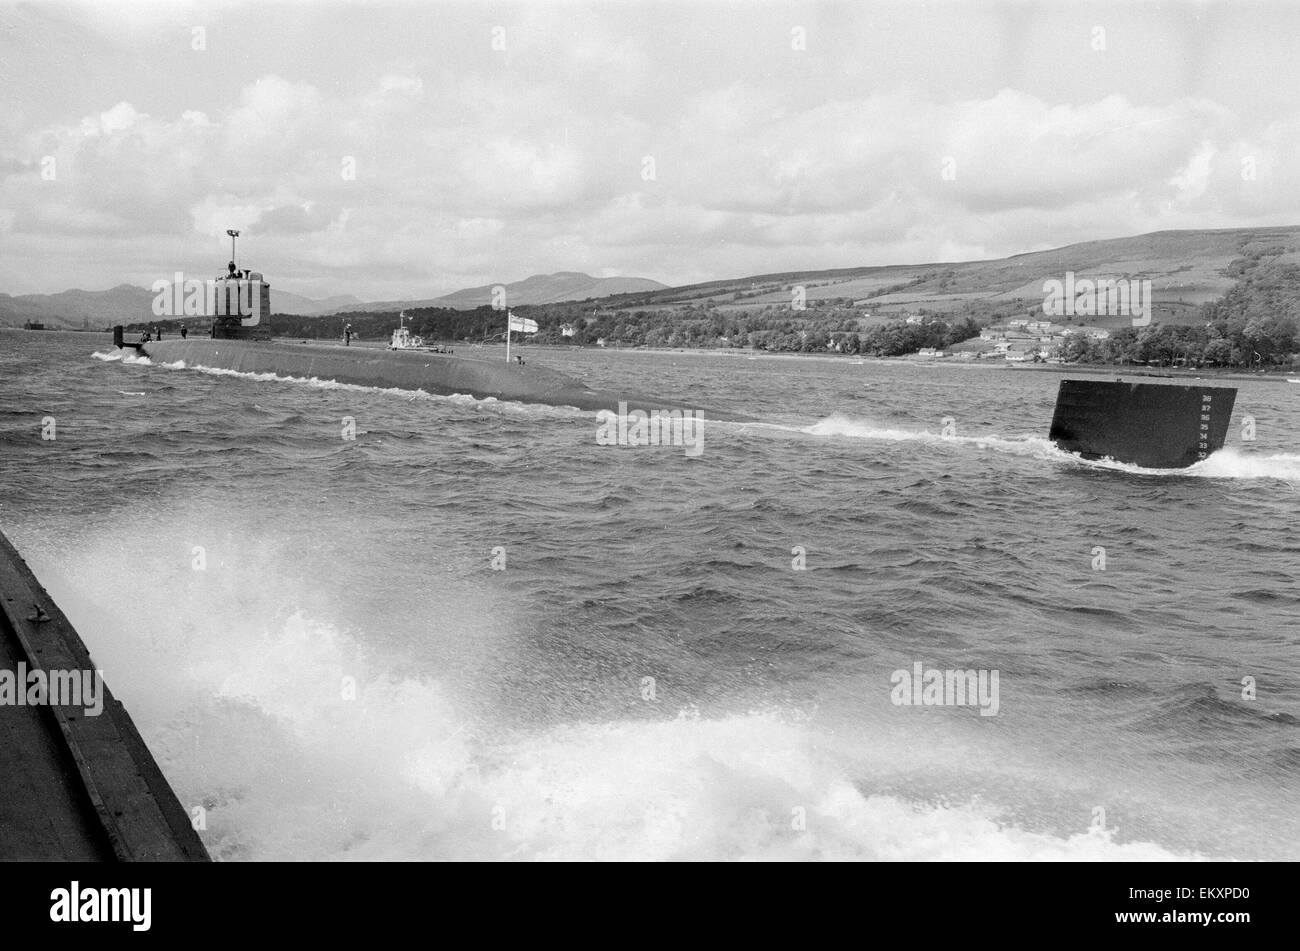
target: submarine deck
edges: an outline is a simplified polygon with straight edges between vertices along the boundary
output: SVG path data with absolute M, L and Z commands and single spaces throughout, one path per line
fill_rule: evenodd
M 592 389 L 579 379 L 543 366 L 455 354 L 309 343 L 177 337 L 143 344 L 143 353 L 153 361 L 248 373 L 321 380 L 372 387 L 419 390 L 436 395 L 466 394 L 476 397 L 574 407 L 581 410 L 618 410 L 621 402 L 633 409 L 702 410 L 709 419 L 742 422 L 754 421 L 752 417 L 635 393 Z
M 208 861 L 209 855 L 123 706 L 112 695 L 106 684 L 100 685 L 103 709 L 95 716 L 82 705 L 18 704 L 11 694 L 0 706 L 0 861 Z M 16 679 L 19 670 L 94 672 L 93 661 L 80 637 L 6 537 L 0 531 L 0 672 L 9 672 Z

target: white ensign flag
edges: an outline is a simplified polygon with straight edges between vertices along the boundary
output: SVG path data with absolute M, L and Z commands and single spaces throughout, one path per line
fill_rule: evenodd
M 517 317 L 511 312 L 509 315 L 509 330 L 515 332 L 533 333 L 538 331 L 538 325 L 534 320 L 526 318 Z

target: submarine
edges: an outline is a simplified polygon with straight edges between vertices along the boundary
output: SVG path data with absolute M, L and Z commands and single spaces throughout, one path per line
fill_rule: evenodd
M 580 410 L 622 412 L 701 412 L 714 421 L 755 422 L 755 417 L 635 393 L 594 389 L 576 377 L 523 362 L 495 359 L 455 355 L 435 348 L 398 345 L 398 332 L 390 349 L 352 347 L 334 343 L 286 343 L 272 340 L 270 286 L 261 273 L 238 268 L 232 259 L 225 274 L 207 282 L 206 295 L 194 294 L 194 306 L 184 312 L 213 318 L 209 335 L 126 342 L 121 325 L 113 328 L 115 347 L 130 347 L 157 363 L 327 381 L 369 387 L 422 391 L 432 395 L 468 395 L 477 398 L 575 407 Z M 509 327 L 519 320 L 506 316 Z
M 270 286 L 261 273 L 238 268 L 233 259 L 235 231 L 230 231 L 233 255 L 226 274 L 207 282 L 206 295 L 195 294 L 182 310 L 179 292 L 171 302 L 172 312 L 213 317 L 209 336 L 125 342 L 121 325 L 113 327 L 116 347 L 133 347 L 157 363 L 357 385 L 572 407 L 586 411 L 704 413 L 711 419 L 732 422 L 759 422 L 755 417 L 620 391 L 593 389 L 579 379 L 548 368 L 509 362 L 509 338 L 517 320 L 506 311 L 506 360 L 461 356 L 428 346 L 408 333 L 403 321 L 387 350 L 322 343 L 291 344 L 272 340 Z M 1153 469 L 1183 469 L 1207 458 L 1224 444 L 1236 394 L 1235 388 L 1114 381 L 1062 379 L 1048 436 L 1059 448 L 1090 460 L 1107 459 Z
M 1237 391 L 1235 387 L 1219 387 L 1138 382 L 1062 379 L 1048 436 L 1060 448 L 1090 460 L 1108 459 L 1151 469 L 1182 469 L 1204 460 L 1224 445 Z

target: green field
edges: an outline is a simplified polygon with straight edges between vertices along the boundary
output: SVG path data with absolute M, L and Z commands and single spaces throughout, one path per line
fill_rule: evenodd
M 1044 280 L 1062 280 L 1068 270 L 1080 278 L 1151 279 L 1156 322 L 1183 324 L 1199 322 L 1199 306 L 1222 297 L 1236 282 L 1228 270 L 1233 261 L 1263 248 L 1285 247 L 1277 262 L 1300 264 L 1300 227 L 1194 231 L 1166 231 L 1131 237 L 1095 241 L 986 261 L 855 268 L 825 271 L 799 271 L 739 278 L 604 299 L 602 303 L 616 309 L 679 309 L 709 306 L 721 311 L 751 311 L 764 306 L 789 306 L 794 286 L 803 285 L 810 309 L 834 303 L 850 304 L 866 314 L 863 329 L 883 319 L 921 310 L 943 314 L 999 314 L 1019 316 L 1041 311 Z M 1089 325 L 1114 328 L 1130 325 L 1128 316 L 1087 318 Z

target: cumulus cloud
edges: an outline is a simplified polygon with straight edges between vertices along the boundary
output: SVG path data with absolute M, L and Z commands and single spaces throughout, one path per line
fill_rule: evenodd
M 147 117 L 137 112 L 131 104 L 126 102 L 121 102 L 96 116 L 90 116 L 82 119 L 80 126 L 82 133 L 87 136 L 108 135 L 121 130 L 128 129 L 139 120 Z
M 379 84 L 382 93 L 397 93 L 407 95 L 419 95 L 423 90 L 423 82 L 419 76 L 408 76 L 389 73 L 381 77 Z
M 274 207 L 261 213 L 251 228 L 259 233 L 274 235 L 309 234 L 327 229 L 338 218 L 338 212 L 313 203 L 302 205 L 293 204 Z
M 662 39 L 588 8 L 518 8 L 506 23 L 505 50 L 491 48 L 491 23 L 470 18 L 437 55 L 421 55 L 418 43 L 394 57 L 373 49 L 315 71 L 307 60 L 253 54 L 235 60 L 173 48 L 184 96 L 92 88 L 81 108 L 37 119 L 34 101 L 0 116 L 12 134 L 0 143 L 0 286 L 39 274 L 46 291 L 69 285 L 71 273 L 96 266 L 106 287 L 140 270 L 203 266 L 193 256 L 222 255 L 225 228 L 239 227 L 258 267 L 296 291 L 384 297 L 417 296 L 550 270 L 614 271 L 679 282 L 786 269 L 993 256 L 1119 234 L 1181 226 L 1221 227 L 1293 219 L 1300 200 L 1300 176 L 1290 159 L 1300 148 L 1300 108 L 1251 125 L 1207 90 L 1151 98 L 1138 88 L 1056 96 L 1015 83 L 989 84 L 955 93 L 905 81 L 890 86 L 866 78 L 884 70 L 854 48 L 788 60 L 789 24 L 777 22 L 747 71 L 734 68 L 749 52 L 707 47 L 681 52 L 693 33 Z

